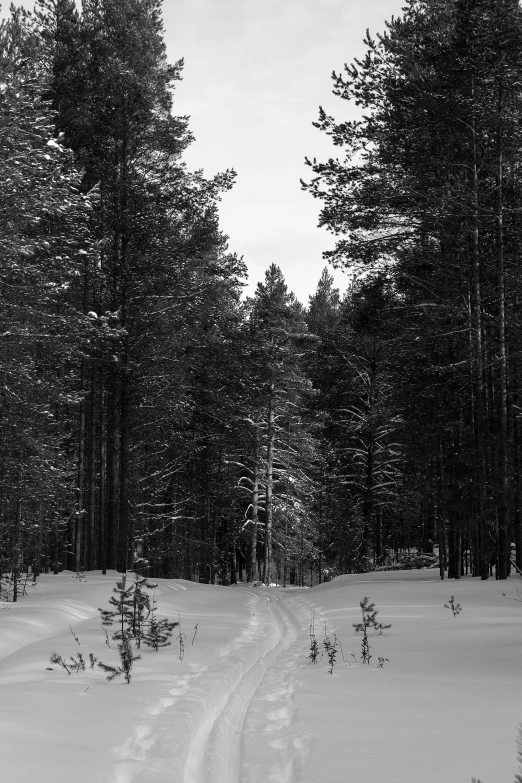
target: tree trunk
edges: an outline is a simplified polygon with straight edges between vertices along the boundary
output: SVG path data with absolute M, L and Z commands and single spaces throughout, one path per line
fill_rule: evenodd
M 96 510 L 95 506 L 96 492 L 96 369 L 93 361 L 91 376 L 90 415 L 89 450 L 89 492 L 88 515 L 88 537 L 86 559 L 86 566 L 88 570 L 98 567 L 96 540 Z
M 118 546 L 118 572 L 123 573 L 132 567 L 132 547 L 129 532 L 129 381 L 127 363 L 126 359 L 121 373 L 120 392 L 120 486 L 119 511 Z
M 252 495 L 251 499 L 252 517 L 251 516 L 252 530 L 250 544 L 250 557 L 247 572 L 247 581 L 254 581 L 255 579 L 257 564 L 257 538 L 259 514 L 259 468 L 260 446 L 260 422 L 258 416 L 255 421 L 254 448 L 252 475 Z
M 505 322 L 505 273 L 503 227 L 503 157 L 501 128 L 499 126 L 498 137 L 497 210 L 497 250 L 498 272 L 498 345 L 500 426 L 499 437 L 499 488 L 497 551 L 497 579 L 506 579 L 509 572 L 509 508 L 508 433 L 507 369 Z
M 110 369 L 110 385 L 108 399 L 108 414 L 107 418 L 108 444 L 107 482 L 108 486 L 107 509 L 107 569 L 117 569 L 119 514 L 120 456 L 119 406 L 120 402 L 118 368 L 113 365 Z
M 477 456 L 478 535 L 479 545 L 480 577 L 484 580 L 489 578 L 489 552 L 486 498 L 485 424 L 485 400 L 482 335 L 481 298 L 481 266 L 479 236 L 478 166 L 476 143 L 476 137 L 475 116 L 472 120 L 472 263 L 472 301 L 474 336 L 473 346 L 474 350 L 475 396 L 476 419 L 475 424 Z M 475 100 L 474 85 L 472 85 L 472 99 Z
M 266 477 L 265 514 L 265 535 L 264 548 L 263 581 L 269 585 L 272 581 L 271 575 L 272 555 L 273 495 L 273 466 L 274 456 L 275 434 L 274 384 L 272 380 L 270 386 L 268 404 L 267 427 L 267 454 Z
M 100 385 L 99 406 L 100 434 L 99 455 L 100 469 L 99 492 L 99 563 L 103 574 L 106 575 L 107 565 L 107 548 L 108 544 L 107 537 L 106 491 L 107 459 L 107 440 L 104 383 L 103 354 L 100 364 Z
M 77 502 L 76 509 L 74 541 L 75 561 L 75 569 L 77 573 L 82 569 L 82 541 L 84 521 L 84 483 L 85 463 L 84 465 L 85 451 L 86 417 L 85 394 L 85 363 L 83 359 L 81 365 L 80 396 L 81 394 L 80 406 L 78 440 L 78 458 L 77 481 Z

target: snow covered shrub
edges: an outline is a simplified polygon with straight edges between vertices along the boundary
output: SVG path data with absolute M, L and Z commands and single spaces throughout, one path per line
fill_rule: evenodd
M 459 603 L 455 603 L 453 594 L 449 600 L 448 604 L 444 604 L 445 608 L 451 609 L 454 617 L 455 617 L 461 612 L 462 608 L 460 604 Z

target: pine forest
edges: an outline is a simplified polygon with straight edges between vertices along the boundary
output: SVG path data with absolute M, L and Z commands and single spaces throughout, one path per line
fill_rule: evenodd
M 167 61 L 160 0 L 82 0 L 37 0 L 34 10 L 12 7 L 0 25 L 0 572 L 17 586 L 20 575 L 107 569 L 226 585 L 242 581 L 313 586 L 339 574 L 365 572 L 399 563 L 438 562 L 441 577 L 505 578 L 522 563 L 522 16 L 515 0 L 410 0 L 379 36 L 366 35 L 366 54 L 332 75 L 338 110 L 334 117 L 320 108 L 316 128 L 331 141 L 332 157 L 321 162 L 311 149 L 301 186 L 320 209 L 320 222 L 335 238 L 335 247 L 324 252 L 325 262 L 347 270 L 347 291 L 337 290 L 327 264 L 308 303 L 298 302 L 272 258 L 253 295 L 245 297 L 246 265 L 230 248 L 218 221 L 220 198 L 235 185 L 233 169 L 211 177 L 187 168 L 183 154 L 192 141 L 189 118 L 176 114 L 176 88 L 185 63 Z M 346 120 L 348 106 L 357 108 L 357 119 Z

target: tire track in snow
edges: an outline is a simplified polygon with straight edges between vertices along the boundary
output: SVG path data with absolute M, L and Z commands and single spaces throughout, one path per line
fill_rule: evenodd
M 256 692 L 267 673 L 281 654 L 291 646 L 298 634 L 298 626 L 292 615 L 283 609 L 278 595 L 273 593 L 270 597 L 265 595 L 274 626 L 278 629 L 278 640 L 264 655 L 260 655 L 249 670 L 245 673 L 215 721 L 206 741 L 204 760 L 197 774 L 193 775 L 189 763 L 187 771 L 186 783 L 242 783 L 242 740 L 243 728 L 248 709 Z M 201 748 L 194 747 L 192 753 L 194 759 L 201 758 Z

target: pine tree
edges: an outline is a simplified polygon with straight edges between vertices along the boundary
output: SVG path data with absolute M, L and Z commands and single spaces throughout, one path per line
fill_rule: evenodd
M 109 598 L 109 603 L 115 608 L 112 610 L 106 610 L 100 609 L 102 620 L 102 625 L 106 626 L 119 625 L 119 626 L 111 638 L 123 641 L 132 638 L 139 618 L 136 614 L 136 603 L 134 597 L 136 593 L 135 586 L 131 585 L 127 587 L 127 575 L 123 574 L 112 591 L 116 595 Z
M 252 301 L 249 326 L 252 344 L 252 393 L 250 401 L 252 408 L 260 413 L 259 434 L 263 465 L 264 503 L 263 582 L 272 582 L 272 558 L 274 511 L 277 495 L 286 494 L 285 511 L 293 493 L 290 489 L 292 454 L 298 455 L 299 447 L 294 450 L 295 434 L 303 432 L 304 425 L 300 412 L 301 399 L 311 390 L 302 368 L 302 356 L 306 345 L 312 341 L 307 329 L 302 308 L 288 290 L 280 269 L 274 263 L 266 272 L 264 283 L 259 283 Z M 287 552 L 287 529 L 286 525 L 282 543 Z M 252 492 L 259 491 L 259 484 L 252 482 Z M 300 475 L 305 482 L 310 481 L 305 472 Z M 306 491 L 301 494 L 302 503 L 306 496 Z M 254 413 L 250 421 L 256 421 Z M 299 514 L 304 522 L 305 514 Z

